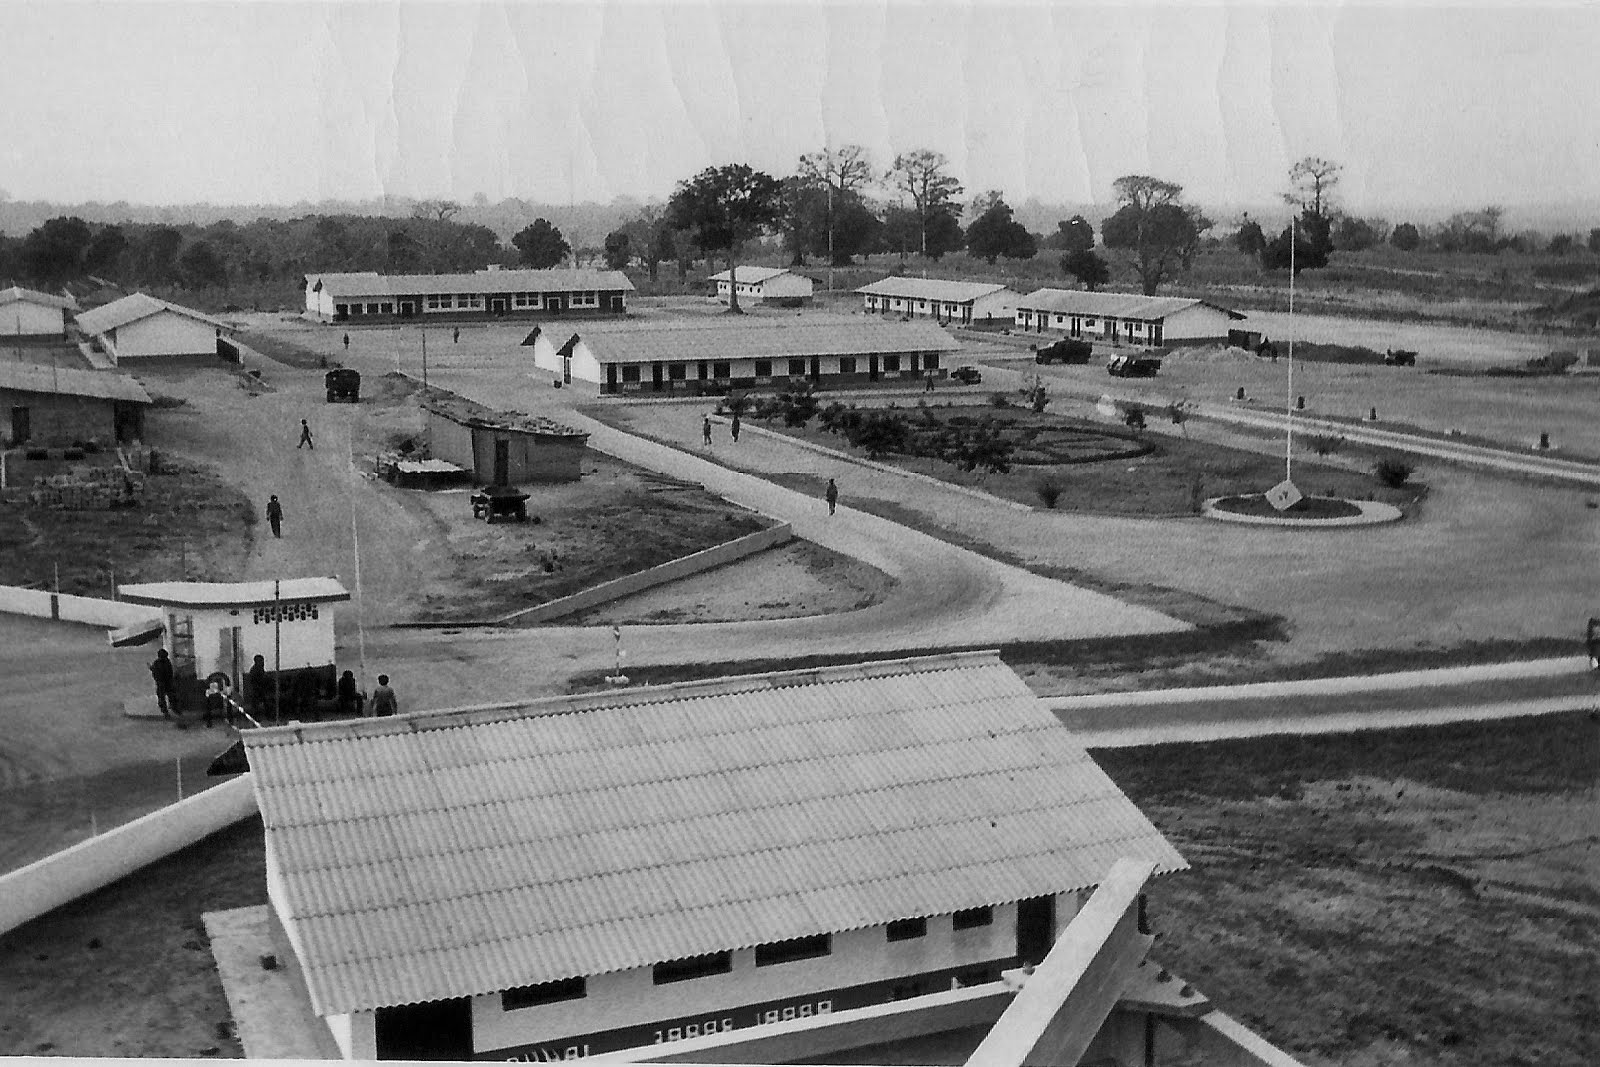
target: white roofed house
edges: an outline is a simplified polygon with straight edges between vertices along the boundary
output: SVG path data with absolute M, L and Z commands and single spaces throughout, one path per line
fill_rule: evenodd
M 1005 994 L 1000 972 L 1041 961 L 1113 865 L 1126 856 L 1169 874 L 1187 864 L 995 653 L 967 653 L 531 700 L 524 703 L 245 731 L 245 743 L 265 832 L 268 905 L 311 1002 L 347 1059 L 566 1059 L 748 1030 L 761 1035 L 806 1018 L 848 1023 L 853 1013 L 918 1012 L 957 986 Z
M 232 332 L 227 324 L 204 313 L 140 293 L 133 294 L 77 315 L 76 322 L 80 330 L 91 337 L 117 364 L 129 359 L 190 360 L 202 357 L 216 357 L 224 354 L 225 332 Z
M 968 282 L 921 278 L 890 277 L 854 290 L 864 296 L 863 307 L 866 313 L 915 317 L 927 316 L 942 322 L 962 324 L 1010 322 L 1014 316 L 1018 294 L 1007 286 L 998 283 Z
M 563 315 L 596 316 L 626 314 L 626 295 L 635 288 L 623 272 L 580 269 L 508 270 L 493 267 L 468 273 L 383 275 L 376 272 L 317 273 L 305 275 L 305 311 L 321 320 L 342 323 L 448 320 Z
M 76 300 L 70 298 L 16 286 L 0 290 L 0 341 L 63 340 L 67 338 L 66 313 L 77 308 Z
M 1244 314 L 1203 300 L 1176 296 L 1168 297 L 1045 288 L 1019 299 L 1014 317 L 1017 329 L 1034 332 L 1061 331 L 1069 337 L 1154 348 L 1177 344 L 1228 343 L 1233 324 L 1247 319 Z
M 787 268 L 755 266 L 738 266 L 737 271 L 737 291 L 741 302 L 762 303 L 783 306 L 798 306 L 810 303 L 814 295 L 814 283 L 812 279 Z M 709 280 L 715 284 L 717 300 L 725 304 L 729 303 L 734 285 L 729 270 L 710 276 Z
M 915 381 L 948 375 L 945 359 L 961 346 L 933 323 L 862 321 L 860 317 L 818 316 L 799 320 L 755 317 L 721 317 L 715 320 L 591 325 L 573 332 L 546 330 L 529 336 L 536 367 L 559 376 L 564 383 L 579 381 L 597 383 L 601 393 L 723 394 L 733 389 L 777 389 L 803 381 L 822 388 Z

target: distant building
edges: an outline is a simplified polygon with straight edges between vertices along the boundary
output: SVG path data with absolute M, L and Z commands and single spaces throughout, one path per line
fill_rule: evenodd
M 1017 329 L 1035 332 L 1058 330 L 1070 337 L 1117 344 L 1158 347 L 1176 344 L 1227 343 L 1233 323 L 1247 319 L 1244 314 L 1198 299 L 1045 288 L 1021 297 L 1014 316 Z
M 471 471 L 479 484 L 496 485 L 575 481 L 581 477 L 581 466 L 586 450 L 587 434 L 549 419 L 512 412 L 497 411 L 453 393 L 433 389 L 424 401 L 432 456 Z
M 864 322 L 858 317 L 817 317 L 807 318 L 748 318 L 737 321 L 676 321 L 664 323 L 591 326 L 577 332 L 535 331 L 525 343 L 533 345 L 535 367 L 559 375 L 564 383 L 579 381 L 597 383 L 602 393 L 722 394 L 734 389 L 775 389 L 805 381 L 822 388 L 916 381 L 948 375 L 945 358 L 960 345 L 933 323 Z
M 811 303 L 814 296 L 814 281 L 787 268 L 752 266 L 741 266 L 737 268 L 738 295 L 741 302 L 762 303 L 783 306 L 798 306 Z M 715 283 L 717 298 L 724 304 L 730 303 L 733 286 L 728 270 L 711 276 L 710 281 Z
M 905 277 L 891 277 L 854 290 L 864 297 L 864 309 L 867 313 L 908 316 L 927 316 L 942 322 L 962 324 L 1009 322 L 1014 316 L 1018 294 L 1002 284 Z
M 243 735 L 265 832 L 269 907 L 312 1003 L 348 1059 L 568 1059 L 906 1001 L 964 986 L 997 985 L 1002 971 L 1040 960 L 1119 857 L 1150 861 L 1160 874 L 1185 868 L 1183 859 L 995 653 L 969 653 L 547 698 L 514 704 L 247 731 Z
M 66 340 L 66 312 L 77 308 L 76 301 L 70 298 L 20 287 L 14 286 L 0 291 L 0 341 L 57 340 Z
M 576 269 L 506 270 L 493 267 L 469 273 L 384 275 L 374 272 L 319 273 L 305 275 L 305 311 L 324 321 L 353 324 L 402 320 L 438 320 L 567 315 L 593 316 L 626 314 L 626 295 L 636 289 L 623 272 Z
M 223 353 L 224 332 L 232 330 L 226 323 L 198 311 L 155 298 L 143 293 L 135 293 L 78 315 L 75 320 L 80 330 L 93 338 L 115 363 L 144 359 L 193 359 L 199 357 L 217 357 Z
M 134 442 L 142 437 L 144 411 L 153 401 L 137 381 L 119 373 L 68 367 L 58 368 L 0 358 L 0 436 L 7 445 L 61 446 L 85 442 L 105 444 Z

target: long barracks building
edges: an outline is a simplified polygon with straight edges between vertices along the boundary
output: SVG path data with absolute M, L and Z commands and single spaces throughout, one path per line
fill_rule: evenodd
M 305 311 L 323 321 L 353 324 L 402 320 L 459 319 L 571 315 L 605 316 L 626 314 L 626 295 L 636 288 L 622 272 L 578 269 L 506 270 L 492 267 L 470 273 L 385 275 L 374 272 L 308 274 L 305 278 Z
M 252 730 L 244 738 L 265 830 L 268 898 L 313 1005 L 348 1058 L 567 1059 L 850 1011 L 998 981 L 1002 971 L 1040 961 L 1117 859 L 1129 856 L 1171 873 L 1186 863 L 995 653 L 968 653 L 541 699 L 518 704 Z

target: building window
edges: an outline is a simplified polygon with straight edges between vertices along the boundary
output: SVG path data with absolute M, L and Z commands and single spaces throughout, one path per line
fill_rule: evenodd
M 1085 318 L 1085 325 L 1088 327 L 1096 327 L 1097 323 L 1097 318 Z
M 771 360 L 761 360 L 759 359 L 754 361 L 754 375 L 759 378 L 770 377 L 772 373 L 772 364 Z
M 805 359 L 788 359 L 788 374 L 791 376 L 804 376 L 806 372 L 806 363 Z
M 386 314 L 393 314 L 393 307 L 392 303 L 386 303 L 381 304 L 381 313 Z
M 335 314 L 338 316 L 347 316 L 349 313 L 349 304 L 335 304 Z
M 856 373 L 857 362 L 855 357 L 840 357 L 839 362 L 839 373 L 844 374 L 852 374 Z
M 668 376 L 670 380 L 678 381 L 685 380 L 687 376 L 687 365 L 684 363 L 670 363 L 668 366 Z
M 501 1011 L 507 1011 L 586 998 L 586 980 L 583 976 L 505 990 L 501 995 Z
M 936 353 L 925 353 L 923 356 L 923 363 L 926 370 L 937 370 L 940 366 L 940 356 Z
M 653 983 L 657 985 L 668 984 L 731 972 L 731 951 L 723 951 L 659 963 L 653 967 Z
M 887 941 L 892 942 L 915 939 L 925 937 L 927 930 L 927 920 L 923 917 L 919 917 L 894 921 L 888 924 L 886 928 Z
M 718 379 L 727 379 L 731 378 L 731 366 L 730 362 L 722 361 L 712 363 L 712 377 Z
M 991 906 L 984 906 L 974 908 L 959 910 L 953 913 L 952 924 L 954 930 L 962 930 L 991 925 L 993 921 L 993 910 Z
M 624 365 L 621 369 L 621 380 L 625 383 L 638 383 L 641 379 L 641 368 L 637 365 Z
M 760 945 L 755 947 L 755 962 L 758 967 L 780 964 L 822 957 L 831 954 L 831 934 L 823 934 Z
M 883 357 L 883 368 L 885 372 L 892 373 L 900 371 L 901 362 L 899 354 L 890 354 Z
M 926 310 L 927 304 L 927 300 L 919 300 L 917 305 L 919 310 Z

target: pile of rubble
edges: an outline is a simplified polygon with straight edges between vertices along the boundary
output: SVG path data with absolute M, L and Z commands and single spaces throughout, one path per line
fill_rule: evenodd
M 142 503 L 145 489 L 145 476 L 142 472 L 121 467 L 86 467 L 76 467 L 64 474 L 35 478 L 28 496 L 29 502 L 35 506 L 66 510 L 102 510 L 120 507 L 134 507 Z

